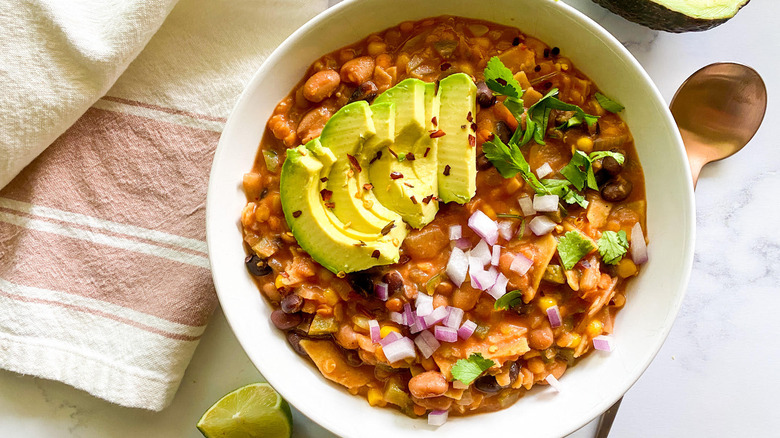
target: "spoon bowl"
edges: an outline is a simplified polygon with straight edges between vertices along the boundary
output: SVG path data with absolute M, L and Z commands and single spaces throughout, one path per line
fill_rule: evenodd
M 751 67 L 735 63 L 715 63 L 702 68 L 689 77 L 680 87 L 672 100 L 670 109 L 680 130 L 687 153 L 695 186 L 701 169 L 705 164 L 731 156 L 743 148 L 755 134 L 763 120 L 767 105 L 767 91 L 761 76 Z

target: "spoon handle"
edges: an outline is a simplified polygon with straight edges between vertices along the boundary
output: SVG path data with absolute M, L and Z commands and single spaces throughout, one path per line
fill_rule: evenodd
M 694 189 L 696 188 L 697 182 L 701 171 L 704 165 L 711 161 L 702 154 L 697 152 L 694 148 L 690 147 L 686 147 L 686 151 L 688 159 L 692 177 L 692 181 Z

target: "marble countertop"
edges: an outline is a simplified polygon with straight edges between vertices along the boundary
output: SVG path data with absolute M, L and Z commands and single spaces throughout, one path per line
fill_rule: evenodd
M 628 22 L 585 0 L 566 0 L 614 33 L 644 66 L 668 102 L 687 75 L 714 61 L 735 61 L 754 66 L 766 81 L 770 102 L 764 125 L 746 149 L 728 160 L 710 165 L 702 172 L 696 192 L 698 230 L 693 273 L 684 304 L 669 337 L 653 363 L 626 396 L 613 427 L 612 437 L 729 436 L 775 436 L 780 427 L 775 405 L 780 386 L 774 367 L 780 362 L 780 325 L 772 310 L 780 308 L 780 235 L 769 226 L 780 209 L 772 194 L 780 184 L 780 147 L 771 138 L 771 128 L 780 116 L 780 107 L 774 99 L 780 91 L 780 44 L 776 39 L 780 2 L 754 0 L 732 20 L 719 27 L 703 33 L 675 34 L 653 31 Z M 160 414 L 111 405 L 61 383 L 0 371 L 0 437 L 200 437 L 194 426 L 201 414 L 217 399 L 234 388 L 263 379 L 238 345 L 221 312 L 217 310 L 196 352 L 172 405 Z M 296 412 L 295 437 L 333 436 Z M 573 435 L 578 438 L 593 437 L 595 428 L 593 423 Z

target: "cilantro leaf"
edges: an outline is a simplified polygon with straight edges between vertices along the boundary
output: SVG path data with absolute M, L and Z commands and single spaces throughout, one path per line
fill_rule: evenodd
M 596 248 L 592 240 L 586 237 L 581 233 L 577 231 L 569 231 L 563 236 L 559 238 L 557 249 L 563 265 L 566 270 L 572 269 L 574 265 L 586 255 Z
M 507 310 L 513 307 L 522 303 L 522 292 L 519 290 L 515 290 L 508 292 L 495 301 L 494 308 L 496 310 L 500 310 L 504 309 Z
M 620 230 L 619 232 L 609 231 L 605 231 L 597 242 L 600 255 L 605 263 L 613 265 L 618 263 L 626 253 L 629 245 L 627 240 L 627 236 L 625 230 Z
M 573 155 L 569 163 L 565 167 L 560 170 L 560 173 L 575 186 L 578 190 L 582 190 L 584 187 L 587 181 L 590 187 L 590 182 L 588 176 L 588 171 L 591 166 L 591 161 L 588 156 L 588 155 L 578 150 Z M 595 178 L 594 176 L 593 183 L 595 187 Z
M 519 148 L 506 145 L 498 136 L 494 136 L 490 141 L 483 143 L 482 147 L 486 156 L 504 178 L 509 178 L 513 177 L 518 173 L 526 174 L 531 172 L 529 165 Z
M 577 204 L 584 208 L 588 208 L 589 203 L 583 195 L 573 190 L 569 190 L 561 199 L 565 202 L 569 204 Z
M 488 62 L 484 71 L 485 81 L 489 88 L 495 93 L 518 99 L 522 97 L 523 91 L 518 81 L 514 77 L 510 69 L 505 66 L 498 57 L 494 56 Z
M 459 359 L 451 369 L 451 371 L 453 378 L 459 380 L 464 384 L 469 385 L 485 371 L 496 364 L 494 361 L 483 357 L 481 353 L 473 353 L 466 359 Z
M 604 158 L 608 156 L 613 158 L 621 165 L 625 163 L 625 158 L 623 154 L 617 152 L 607 151 L 596 151 L 591 153 L 589 157 L 591 162 Z
M 558 94 L 558 89 L 554 88 L 539 100 L 528 108 L 526 120 L 526 129 L 521 140 L 517 130 L 512 139 L 522 146 L 533 138 L 536 143 L 543 145 L 550 114 L 553 109 L 565 111 L 574 111 L 575 122 L 582 123 L 583 120 L 589 125 L 593 125 L 598 120 L 598 116 L 586 114 L 581 108 L 576 105 L 566 103 L 556 98 Z
M 606 110 L 613 113 L 617 113 L 623 110 L 625 107 L 619 103 L 602 94 L 597 91 L 594 96 L 598 102 L 601 107 Z

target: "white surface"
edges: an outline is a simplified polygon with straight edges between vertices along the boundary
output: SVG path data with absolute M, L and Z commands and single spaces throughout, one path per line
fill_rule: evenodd
M 490 8 L 474 9 L 472 0 L 451 0 L 445 4 L 412 0 L 364 0 L 340 4 L 298 30 L 269 57 L 243 93 L 225 127 L 213 163 L 207 201 L 207 234 L 212 272 L 223 310 L 248 356 L 279 393 L 311 419 L 336 434 L 351 438 L 363 438 L 369 430 L 375 438 L 424 437 L 436 432 L 454 438 L 472 437 L 483 433 L 485 421 L 498 431 L 512 431 L 521 423 L 526 434 L 535 437 L 557 437 L 571 433 L 599 415 L 626 392 L 652 360 L 672 326 L 686 288 L 693 257 L 693 195 L 689 170 L 677 128 L 665 103 L 645 72 L 618 41 L 575 9 L 553 0 L 493 0 Z M 241 261 L 246 256 L 234 213 L 242 209 L 247 201 L 240 180 L 255 155 L 265 127 L 255 121 L 269 118 L 274 108 L 318 54 L 331 52 L 368 34 L 406 20 L 416 20 L 443 14 L 473 17 L 514 25 L 560 49 L 608 94 L 627 107 L 622 115 L 631 128 L 645 172 L 648 206 L 647 226 L 651 240 L 648 262 L 631 285 L 631 302 L 616 319 L 614 336 L 620 348 L 610 354 L 595 353 L 567 372 L 560 385 L 565 389 L 558 394 L 539 386 L 508 409 L 478 416 L 454 417 L 436 429 L 391 409 L 372 409 L 366 401 L 327 381 L 314 367 L 298 358 L 281 334 L 269 321 L 272 308 L 263 301 Z
M 780 181 L 775 169 L 780 159 L 780 153 L 764 128 L 743 153 L 703 170 L 697 192 L 698 237 L 692 281 L 679 317 L 669 339 L 650 368 L 626 396 L 613 429 L 614 437 L 721 436 L 771 436 L 780 424 L 773 408 L 780 385 L 773 366 L 780 361 L 780 341 L 775 334 L 779 325 L 770 311 L 780 307 L 780 297 L 775 289 L 780 280 L 780 238 L 769 226 L 760 226 L 779 210 L 770 194 Z M 198 437 L 193 425 L 202 412 L 226 391 L 259 378 L 220 315 L 216 314 L 197 352 L 173 405 L 164 412 L 156 414 L 112 406 L 59 383 L 0 373 L 0 436 L 24 437 L 181 436 Z M 771 102 L 780 87 L 777 44 L 772 40 L 776 30 L 772 18 L 780 15 L 780 4 L 754 0 L 734 20 L 716 29 L 700 34 L 678 35 L 659 33 L 630 24 L 583 0 L 569 1 L 613 32 L 632 51 L 654 79 L 667 101 L 686 76 L 707 63 L 724 60 L 739 61 L 752 65 L 766 78 Z M 326 436 L 314 424 L 297 420 L 296 436 Z M 767 114 L 768 126 L 780 115 L 779 106 L 771 104 Z M 579 438 L 593 433 L 577 433 Z

